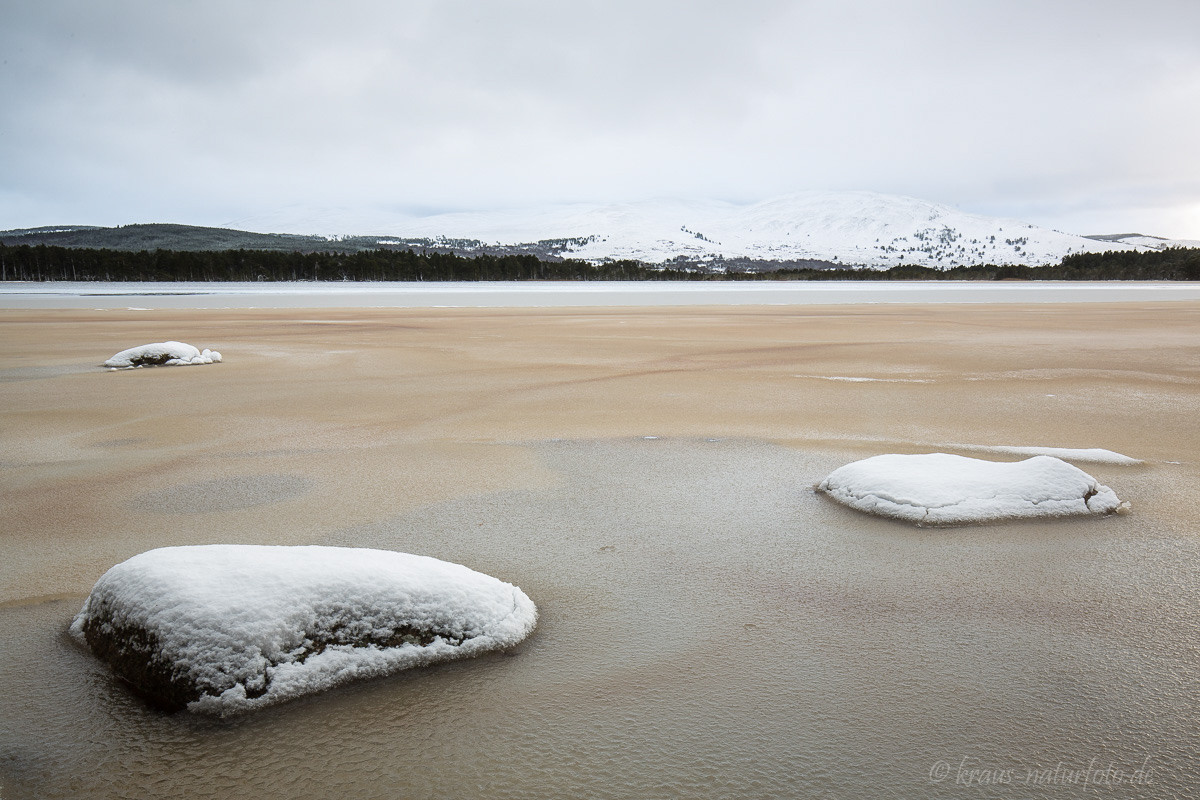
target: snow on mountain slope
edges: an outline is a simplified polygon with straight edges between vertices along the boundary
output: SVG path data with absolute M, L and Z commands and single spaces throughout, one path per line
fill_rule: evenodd
M 1171 248 L 1200 248 L 1200 240 L 1169 239 L 1155 236 L 1150 236 L 1138 233 L 1129 234 L 1091 235 L 1084 237 L 1086 238 L 1108 243 L 1117 243 L 1131 245 L 1136 247 L 1163 250 Z
M 949 207 L 913 198 L 866 192 L 826 192 L 812 191 L 783 196 L 747 206 L 720 202 L 652 201 L 604 205 L 579 204 L 493 212 L 469 212 L 370 220 L 370 229 L 342 230 L 347 234 L 376 234 L 408 238 L 475 240 L 494 247 L 559 240 L 551 249 L 557 254 L 598 262 L 625 258 L 660 264 L 677 259 L 693 263 L 735 259 L 775 261 L 817 260 L 882 268 L 909 263 L 943 268 L 975 264 L 1053 264 L 1072 253 L 1147 249 L 1139 243 L 1101 241 L 1041 228 L 1018 221 L 963 213 Z M 338 213 L 338 222 L 344 226 L 350 221 Z

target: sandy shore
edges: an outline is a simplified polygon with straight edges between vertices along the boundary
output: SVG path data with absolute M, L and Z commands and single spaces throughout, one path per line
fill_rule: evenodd
M 1058 796 L 1074 789 L 1027 783 L 1034 769 L 1150 766 L 1158 783 L 1107 791 L 1111 797 L 1183 797 L 1200 777 L 1195 676 L 1200 668 L 1200 441 L 1200 304 L 744 307 L 652 309 L 367 309 L 0 312 L 0 502 L 0 794 L 9 797 L 433 797 L 963 797 L 979 793 L 954 782 L 958 765 L 1016 770 L 1010 796 Z M 225 725 L 151 712 L 63 634 L 85 593 L 109 566 L 156 545 L 220 542 L 349 544 L 419 553 L 456 561 L 520 585 L 540 605 L 539 629 L 514 652 L 352 685 Z M 1147 461 L 1137 466 L 1080 464 L 1134 506 L 1129 516 L 930 531 L 856 513 L 807 490 L 837 465 L 880 452 L 952 451 L 971 444 L 1106 448 Z M 172 338 L 224 352 L 222 365 L 109 372 L 97 364 L 122 348 Z
M 369 522 L 431 502 L 485 491 L 543 485 L 553 478 L 513 442 L 641 436 L 763 439 L 800 446 L 834 443 L 868 453 L 943 449 L 952 444 L 1102 447 L 1151 461 L 1194 461 L 1200 452 L 1200 306 L 1175 304 L 527 310 L 404 309 L 209 311 L 7 311 L 0 315 L 0 405 L 4 433 L 5 577 L 1 600 L 86 590 L 106 565 L 156 544 L 222 540 L 222 535 L 265 542 L 313 542 L 337 527 Z M 221 349 L 227 362 L 209 367 L 107 372 L 97 363 L 126 346 L 169 338 Z M 162 504 L 183 513 L 165 534 L 151 511 Z

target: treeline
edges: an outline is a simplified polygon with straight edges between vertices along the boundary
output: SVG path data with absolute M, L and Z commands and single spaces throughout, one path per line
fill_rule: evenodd
M 782 270 L 777 272 L 744 277 L 792 278 L 802 280 L 962 280 L 984 281 L 1007 280 L 1079 281 L 1117 280 L 1162 281 L 1200 281 L 1200 248 L 1173 248 L 1159 251 L 1117 251 L 1068 255 L 1057 265 L 1038 266 L 1012 265 L 985 265 L 961 266 L 943 270 L 915 265 L 903 265 L 880 271 L 860 269 Z M 743 275 L 729 275 L 736 279 Z
M 482 255 L 468 258 L 447 253 L 379 250 L 350 253 L 326 252 L 287 252 L 255 250 L 197 251 L 154 250 L 137 252 L 103 249 L 69 248 L 42 245 L 0 246 L 0 280 L 59 281 L 194 281 L 198 282 L 325 281 L 638 280 L 683 280 L 705 276 L 677 270 L 653 270 L 633 261 L 620 261 L 596 266 L 580 261 L 545 262 L 532 255 Z
M 1064 258 L 1060 265 L 1049 268 L 1061 271 L 1104 272 L 1104 279 L 1115 280 L 1163 280 L 1200 281 L 1200 248 L 1170 248 L 1165 250 L 1145 252 L 1117 251 L 1071 255 Z
M 1200 248 L 1142 252 L 1120 251 L 1066 256 L 1060 264 L 1040 267 L 983 265 L 944 270 L 908 264 L 885 270 L 857 268 L 813 268 L 707 273 L 694 270 L 653 268 L 630 260 L 594 265 L 578 260 L 546 261 L 529 254 L 461 256 L 448 253 L 387 250 L 383 249 L 352 253 L 245 250 L 203 251 L 149 250 L 135 251 L 0 244 L 0 280 L 43 281 L 235 281 L 324 281 L 699 280 L 1157 280 L 1200 281 Z

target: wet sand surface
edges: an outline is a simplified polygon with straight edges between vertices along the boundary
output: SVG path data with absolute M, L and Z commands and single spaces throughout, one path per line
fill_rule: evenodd
M 577 309 L 338 309 L 0 312 L 0 499 L 0 797 L 603 797 L 1060 797 L 1098 791 L 1114 797 L 1189 797 L 1200 782 L 1200 535 L 1200 304 L 1172 303 Z M 63 633 L 92 584 L 109 566 L 154 546 L 200 543 L 316 543 L 389 548 L 452 560 L 520 585 L 540 606 L 540 627 L 515 651 L 358 684 L 230 721 L 151 712 Z M 1142 466 L 1079 464 L 1133 504 L 1127 517 L 930 530 L 861 515 L 812 493 L 811 486 L 842 463 L 882 452 L 965 452 L 954 445 L 1098 446 L 1146 460 Z M 108 372 L 95 365 L 122 348 L 167 338 L 223 351 L 223 365 Z M 972 770 L 992 772 L 999 785 L 964 785 Z M 1142 767 L 1140 785 L 1112 785 Z

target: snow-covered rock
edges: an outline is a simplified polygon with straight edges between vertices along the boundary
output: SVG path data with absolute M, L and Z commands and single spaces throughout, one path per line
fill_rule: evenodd
M 515 645 L 533 631 L 537 616 L 536 606 L 519 588 L 468 568 L 428 557 L 371 549 L 310 546 L 207 545 L 162 548 L 145 552 L 109 569 L 96 584 L 70 628 L 73 635 L 159 707 L 226 714 L 260 707 L 350 681 Z
M 1037 456 L 1018 462 L 995 462 L 942 453 L 915 455 L 881 455 L 848 464 L 832 472 L 816 489 L 857 510 L 927 525 L 947 525 L 988 522 L 993 520 L 1106 514 L 1123 511 L 1129 507 L 1110 489 L 1082 470 L 1052 456 Z
M 148 344 L 127 349 L 114 355 L 104 362 L 104 366 L 114 369 L 125 369 L 149 366 L 182 366 L 218 363 L 222 361 L 221 353 L 207 349 L 201 350 L 189 344 L 175 341 Z

